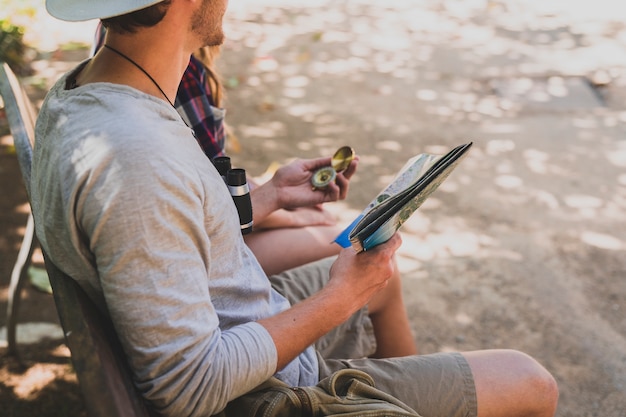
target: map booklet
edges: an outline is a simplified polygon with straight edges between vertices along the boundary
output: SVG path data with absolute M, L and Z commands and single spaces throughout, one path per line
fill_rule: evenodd
M 472 145 L 472 142 L 456 147 L 444 155 L 438 155 L 423 153 L 411 158 L 398 173 L 393 181 L 373 199 L 363 212 L 335 239 L 336 243 L 345 248 L 351 246 L 358 252 L 365 251 L 389 240 L 402 225 L 438 187 L 456 167 Z

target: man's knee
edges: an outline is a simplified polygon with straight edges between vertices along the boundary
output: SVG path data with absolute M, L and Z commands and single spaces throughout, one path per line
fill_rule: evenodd
M 479 410 L 479 415 L 496 416 L 552 417 L 555 413 L 559 395 L 555 379 L 545 368 L 534 359 L 526 354 L 515 350 L 489 350 L 485 351 L 468 352 L 464 354 L 470 365 L 475 381 Z
M 516 353 L 522 355 L 527 363 L 528 368 L 526 385 L 529 392 L 533 392 L 534 402 L 537 408 L 536 415 L 541 416 L 552 416 L 555 414 L 559 395 L 558 385 L 554 377 L 540 364 L 536 360 L 521 352 Z

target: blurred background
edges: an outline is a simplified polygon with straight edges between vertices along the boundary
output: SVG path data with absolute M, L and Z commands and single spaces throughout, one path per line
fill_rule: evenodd
M 404 0 L 388 3 L 371 0 L 231 0 L 225 22 L 226 39 L 218 64 L 226 89 L 226 110 L 232 138 L 228 150 L 234 164 L 262 180 L 272 168 L 293 158 L 329 156 L 340 146 L 351 145 L 361 157 L 347 200 L 331 206 L 339 221 L 348 224 L 389 181 L 408 158 L 421 152 L 443 153 L 460 143 L 475 142 L 467 158 L 402 228 L 403 244 L 399 256 L 405 288 L 405 299 L 420 352 L 506 348 L 522 350 L 537 358 L 556 376 L 561 392 L 558 417 L 626 417 L 626 6 L 615 1 L 549 0 Z M 85 414 L 51 298 L 41 275 L 41 259 L 37 253 L 30 283 L 25 290 L 18 331 L 21 360 L 5 355 L 4 314 L 0 313 L 0 401 L 3 416 L 76 416 Z M 88 56 L 96 22 L 64 23 L 47 16 L 41 0 L 0 1 L 0 59 L 8 61 L 37 105 L 56 78 Z M 9 277 L 23 235 L 28 208 L 5 118 L 0 111 L 0 310 L 4 313 Z

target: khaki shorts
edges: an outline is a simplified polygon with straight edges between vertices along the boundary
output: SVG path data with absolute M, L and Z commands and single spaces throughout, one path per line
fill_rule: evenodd
M 367 308 L 363 308 L 343 324 L 326 335 L 316 343 L 321 379 L 340 369 L 348 368 L 359 369 L 369 374 L 374 379 L 377 388 L 394 396 L 414 409 L 419 415 L 426 416 L 477 417 L 477 404 L 475 388 L 470 366 L 460 353 L 443 353 L 384 359 L 371 359 L 367 357 L 377 349 L 372 324 L 367 313 Z M 330 258 L 270 277 L 272 286 L 294 304 L 319 291 L 327 283 L 329 270 L 334 258 Z

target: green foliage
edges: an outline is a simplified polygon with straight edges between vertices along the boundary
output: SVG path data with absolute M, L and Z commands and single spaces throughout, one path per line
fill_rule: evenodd
M 0 19 L 0 61 L 6 62 L 17 73 L 23 72 L 26 68 L 25 55 L 26 47 L 23 41 L 24 33 L 24 28 L 13 24 L 8 20 L 4 19 Z

